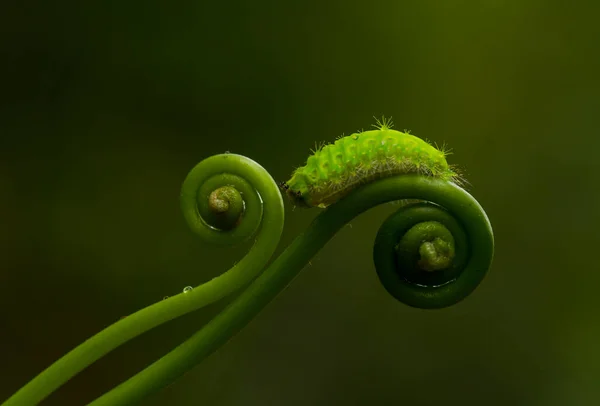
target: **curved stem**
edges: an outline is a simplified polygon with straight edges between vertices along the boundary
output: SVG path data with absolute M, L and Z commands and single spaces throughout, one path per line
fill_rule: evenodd
M 115 323 L 89 339 L 68 353 L 37 376 L 5 402 L 2 406 L 21 406 L 36 405 L 51 393 L 75 375 L 109 352 L 133 338 L 161 324 L 216 301 L 249 283 L 264 267 L 277 247 L 283 229 L 284 215 L 283 202 L 277 185 L 268 172 L 257 163 L 248 158 L 233 154 L 224 154 L 211 157 L 201 162 L 190 172 L 182 188 L 182 208 L 188 222 L 193 223 L 192 229 L 209 239 L 213 236 L 208 233 L 216 233 L 217 238 L 228 236 L 212 228 L 202 222 L 196 209 L 197 189 L 205 180 L 223 173 L 235 174 L 245 179 L 256 188 L 265 205 L 264 216 L 254 244 L 249 253 L 235 266 L 228 271 L 188 292 L 179 294 L 149 306 Z M 262 213 L 260 209 L 253 213 Z
M 259 313 L 266 305 L 286 287 L 306 264 L 332 237 L 339 229 L 357 215 L 372 207 L 386 202 L 403 199 L 417 199 L 436 203 L 445 208 L 460 224 L 465 230 L 470 247 L 465 271 L 469 277 L 462 280 L 457 278 L 460 288 L 470 293 L 489 268 L 493 255 L 494 240 L 491 226 L 485 212 L 472 196 L 454 184 L 426 177 L 407 175 L 382 179 L 364 186 L 330 207 L 318 216 L 304 233 L 297 237 L 287 249 L 244 291 L 224 310 L 193 336 L 147 368 L 91 403 L 95 406 L 110 405 L 131 405 L 171 383 L 224 344 Z

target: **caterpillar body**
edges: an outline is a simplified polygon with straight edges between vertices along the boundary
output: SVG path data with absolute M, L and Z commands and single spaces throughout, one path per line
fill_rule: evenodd
M 376 129 L 352 134 L 338 139 L 333 143 L 317 149 L 307 160 L 306 165 L 295 170 L 290 180 L 279 185 L 296 206 L 325 208 L 345 196 L 359 186 L 379 178 L 404 174 L 420 174 L 454 182 L 460 184 L 462 180 L 456 169 L 447 163 L 446 158 L 448 151 L 438 149 L 422 139 L 408 133 L 392 130 L 392 121 L 384 118 L 375 125 Z

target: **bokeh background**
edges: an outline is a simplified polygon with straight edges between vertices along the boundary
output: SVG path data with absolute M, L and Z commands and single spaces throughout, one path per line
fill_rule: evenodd
M 0 401 L 6 398 L 70 349 L 123 316 L 220 274 L 247 251 L 248 247 L 218 248 L 201 243 L 188 229 L 178 208 L 179 188 L 188 171 L 203 158 L 226 151 L 243 154 L 262 164 L 277 181 L 286 180 L 295 166 L 303 164 L 313 144 L 371 126 L 374 116 L 393 116 L 397 128 L 454 148 L 450 161 L 461 166 L 472 185 L 470 190 L 487 211 L 496 232 L 497 250 L 492 270 L 477 291 L 455 307 L 437 311 L 414 310 L 397 302 L 381 288 L 371 261 L 372 244 L 379 224 L 395 207 L 377 207 L 346 226 L 312 261 L 291 286 L 234 339 L 178 381 L 143 403 L 147 405 L 408 405 L 594 405 L 600 403 L 599 242 L 600 166 L 598 133 L 600 50 L 599 8 L 583 2 L 532 0 L 349 2 L 229 1 L 1 2 L 0 7 L 1 46 L 0 149 Z M 160 327 L 124 345 L 70 381 L 42 404 L 67 406 L 85 404 L 151 363 L 188 337 L 227 304 L 223 301 Z M 288 205 L 280 251 L 307 226 L 318 210 L 292 211 Z

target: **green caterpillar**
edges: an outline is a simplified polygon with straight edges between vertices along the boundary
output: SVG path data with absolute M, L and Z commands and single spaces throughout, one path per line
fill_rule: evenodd
M 362 132 L 339 138 L 334 143 L 316 149 L 308 159 L 306 165 L 295 170 L 290 180 L 279 185 L 296 206 L 324 208 L 334 203 L 361 185 L 375 179 L 402 174 L 421 174 L 461 184 L 463 180 L 455 168 L 447 163 L 446 156 L 450 153 L 443 148 L 439 150 L 424 140 L 405 132 L 392 130 L 393 124 L 390 119 L 382 118 L 375 126 L 376 130 Z

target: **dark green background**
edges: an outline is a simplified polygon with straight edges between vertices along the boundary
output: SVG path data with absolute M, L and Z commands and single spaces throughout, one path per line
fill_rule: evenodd
M 200 242 L 186 227 L 178 207 L 179 188 L 188 171 L 201 159 L 227 150 L 250 157 L 264 166 L 277 181 L 286 180 L 294 167 L 303 164 L 315 142 L 329 141 L 373 124 L 373 115 L 392 115 L 397 128 L 454 148 L 450 161 L 461 166 L 473 186 L 469 189 L 487 211 L 497 235 L 497 255 L 488 277 L 473 295 L 453 308 L 437 311 L 414 310 L 393 300 L 380 285 L 371 261 L 372 242 L 381 221 L 395 208 L 388 204 L 356 219 L 330 242 L 285 292 L 228 345 L 144 405 L 418 405 L 592 405 L 600 403 L 599 257 L 600 141 L 598 135 L 600 46 L 597 8 L 583 7 L 584 2 L 534 1 L 406 1 L 384 2 L 206 1 L 20 2 L 9 0 L 0 4 L 1 53 L 0 84 L 0 400 L 4 399 L 67 351 L 125 315 L 220 274 L 249 248 L 216 248 Z M 83 405 L 172 349 L 227 304 L 219 303 L 161 327 L 126 344 L 72 380 L 43 403 L 49 405 Z M 305 228 L 318 210 L 288 212 L 280 250 Z

